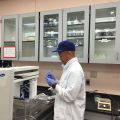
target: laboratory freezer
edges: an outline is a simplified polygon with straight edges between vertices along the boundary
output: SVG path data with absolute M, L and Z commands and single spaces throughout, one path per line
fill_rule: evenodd
M 13 104 L 13 81 L 12 81 L 14 77 L 14 73 L 12 71 L 14 70 L 11 68 L 0 68 L 0 120 L 12 120 Z

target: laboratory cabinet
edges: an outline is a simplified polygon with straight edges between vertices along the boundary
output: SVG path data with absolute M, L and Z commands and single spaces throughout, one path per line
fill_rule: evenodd
M 29 61 L 38 61 L 38 41 L 39 19 L 39 13 L 25 13 L 27 14 L 22 14 L 11 16 L 4 16 L 2 19 L 2 49 L 1 47 L 2 53 L 2 59 L 7 60 L 12 60 Z M 13 47 L 14 48 L 15 46 L 15 56 L 13 57 L 9 56 L 5 58 L 3 53 L 3 51 L 6 55 L 8 51 L 5 53 L 4 51 L 6 50 L 2 50 L 6 47 L 8 47 L 8 50 Z M 11 54 L 13 53 L 8 53 Z
M 120 14 L 119 16 L 120 10 L 120 2 L 115 2 L 113 3 L 109 3 L 94 5 L 91 6 L 91 17 L 90 34 L 90 63 L 111 63 L 116 64 L 120 63 L 120 46 L 119 48 L 120 42 L 120 36 L 119 32 L 120 28 Z
M 89 33 L 89 6 L 85 6 L 87 7 L 80 7 L 64 9 L 63 12 L 63 40 L 67 40 L 66 39 L 74 43 L 76 48 L 76 55 L 79 59 L 80 63 L 81 62 L 87 63 L 88 61 L 88 41 L 89 37 L 88 39 Z
M 38 41 L 39 25 L 39 13 L 25 13 L 27 14 L 23 14 L 19 15 L 19 60 L 26 61 L 38 61 Z
M 6 16 L 2 17 L 2 39 L 1 46 L 2 44 L 1 53 L 1 59 L 8 60 L 18 60 L 18 15 L 14 15 L 12 16 Z M 4 56 L 3 51 L 3 46 L 6 47 L 15 47 L 15 56 L 13 57 L 9 57 L 9 55 L 6 59 Z
M 40 12 L 40 46 L 39 44 L 40 49 L 39 54 L 40 52 L 39 59 L 41 61 L 59 61 L 58 56 L 56 52 L 51 52 L 56 49 L 59 42 L 62 41 L 62 10 L 49 10 L 51 11 Z

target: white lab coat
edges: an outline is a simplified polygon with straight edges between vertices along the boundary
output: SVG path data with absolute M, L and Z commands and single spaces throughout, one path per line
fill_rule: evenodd
M 57 92 L 55 99 L 54 110 L 54 120 L 82 120 L 84 119 L 85 103 L 86 96 L 85 89 L 85 80 L 83 71 L 81 66 L 78 61 L 76 57 L 67 62 L 67 63 L 63 68 L 63 73 L 60 80 L 60 83 L 56 85 L 56 88 L 55 88 Z

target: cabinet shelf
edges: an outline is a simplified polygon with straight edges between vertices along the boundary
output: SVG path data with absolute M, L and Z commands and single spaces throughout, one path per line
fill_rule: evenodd
M 78 36 L 66 36 L 69 38 L 79 38 L 82 39 L 80 38 L 84 39 L 84 37 Z
M 24 40 L 21 42 L 35 42 L 35 40 Z
M 104 18 L 96 18 L 95 23 L 99 23 L 112 22 L 116 22 L 116 18 L 114 17 L 108 17 Z
M 58 40 L 58 38 L 56 37 L 44 37 L 44 39 L 49 40 L 47 39 L 54 40 Z
M 96 33 L 101 32 L 115 32 L 117 30 L 115 29 L 96 29 L 95 31 Z
M 67 25 L 67 27 L 84 27 L 84 24 L 73 24 L 71 25 Z
M 84 23 L 80 23 L 76 24 L 67 24 L 67 26 L 78 25 L 84 25 Z
M 96 36 L 95 38 L 96 40 L 103 39 L 107 39 L 114 40 L 115 38 L 115 36 Z
M 53 25 L 51 26 L 47 25 L 49 26 L 44 26 L 45 29 L 54 28 L 58 28 L 58 25 Z
M 3 42 L 15 42 L 17 41 L 12 41 L 8 40 L 10 41 L 7 40 Z

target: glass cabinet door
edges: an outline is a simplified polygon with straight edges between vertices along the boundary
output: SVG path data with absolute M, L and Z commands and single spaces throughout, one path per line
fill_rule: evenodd
M 90 44 L 91 42 L 90 49 L 90 60 L 91 62 L 104 63 L 112 63 L 117 62 L 117 56 L 116 50 L 117 50 L 116 46 L 118 37 L 117 34 L 118 26 L 118 17 L 117 4 L 115 3 L 112 3 L 108 4 L 104 4 L 100 5 L 92 6 L 91 11 L 91 35 Z
M 2 47 L 16 47 L 16 52 L 15 50 L 16 55 L 15 58 L 8 58 L 10 57 L 6 58 L 2 58 L 3 59 L 5 59 L 8 60 L 6 59 L 11 60 L 18 60 L 18 16 L 17 15 L 15 16 L 4 16 L 2 19 Z M 3 57 L 3 51 L 2 53 L 2 57 Z
M 40 14 L 41 18 L 40 16 L 40 60 L 43 61 L 58 61 L 58 56 L 56 52 L 51 52 L 56 49 L 58 44 L 62 39 L 62 11 L 60 10 L 55 10 L 57 11 L 53 11 L 41 12 Z
M 19 60 L 32 61 L 38 61 L 38 33 L 39 23 L 38 25 L 39 18 L 39 14 L 37 13 L 27 13 L 29 14 L 24 14 L 20 15 L 19 22 L 19 27 L 20 25 L 19 30 L 19 53 L 20 55 Z
M 68 9 L 64 9 L 63 14 L 63 40 L 68 40 L 74 43 L 76 47 L 76 55 L 79 59 L 80 63 L 81 62 L 87 63 L 88 61 L 88 40 L 89 24 L 89 8 L 88 6 L 86 7 L 72 8 Z

